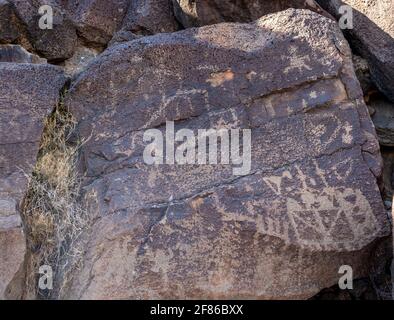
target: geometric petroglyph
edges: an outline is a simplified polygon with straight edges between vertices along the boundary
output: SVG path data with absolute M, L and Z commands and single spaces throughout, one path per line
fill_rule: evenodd
M 341 187 L 325 187 L 319 190 L 308 188 L 302 190 L 298 193 L 299 198 L 293 198 L 289 197 L 287 200 L 287 212 L 290 220 L 293 225 L 299 244 L 307 246 L 317 245 L 320 248 L 324 248 L 329 249 L 334 242 L 336 247 L 343 246 L 344 249 L 349 248 L 355 248 L 361 239 L 365 238 L 366 229 L 370 230 L 370 234 L 374 234 L 377 230 L 377 222 L 370 205 L 365 197 L 359 189 L 353 189 Z
M 287 170 L 276 176 L 264 177 L 263 180 L 270 189 L 279 197 L 286 203 L 285 208 L 287 218 L 281 228 L 265 228 L 264 232 L 289 240 L 292 235 L 296 243 L 301 246 L 316 249 L 327 249 L 340 248 L 345 250 L 348 248 L 363 247 L 366 234 L 373 236 L 378 232 L 379 226 L 370 204 L 360 189 L 340 186 L 332 186 L 326 181 L 325 174 L 315 162 L 317 178 L 312 178 L 304 174 L 298 165 L 294 166 L 297 174 L 292 174 Z M 273 204 L 268 220 L 275 219 L 279 223 L 278 214 L 273 215 L 275 208 L 283 212 L 282 206 Z M 283 230 L 283 234 L 278 234 L 276 230 Z M 272 221 L 269 225 L 273 225 Z

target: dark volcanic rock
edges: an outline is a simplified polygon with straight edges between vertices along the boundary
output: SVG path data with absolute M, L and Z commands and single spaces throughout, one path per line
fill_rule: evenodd
M 370 102 L 370 106 L 373 108 L 374 112 L 372 119 L 374 123 L 380 144 L 384 146 L 388 146 L 393 147 L 394 145 L 394 103 L 391 102 L 384 99 L 375 100 Z
M 166 32 L 173 32 L 178 30 L 178 25 L 175 19 L 171 0 L 137 0 L 131 2 L 129 9 L 123 23 L 123 30 L 131 31 L 136 34 L 149 35 Z
M 0 45 L 0 62 L 26 63 L 46 63 L 46 59 L 43 59 L 36 55 L 32 54 L 27 51 L 22 47 L 18 45 Z
M 74 55 L 69 59 L 64 62 L 63 65 L 65 73 L 70 76 L 75 76 L 79 73 L 93 60 L 94 60 L 99 53 L 99 51 L 94 49 L 95 48 L 90 48 L 79 45 L 78 45 L 75 50 Z
M 66 14 L 61 5 L 61 0 L 27 0 L 8 0 L 12 2 L 17 15 L 23 23 L 26 35 L 35 51 L 36 51 L 49 60 L 54 61 L 64 60 L 72 56 L 77 39 L 76 29 Z M 50 5 L 53 10 L 53 29 L 40 29 L 39 25 L 39 21 L 42 16 L 39 13 L 39 8 L 44 5 Z
M 108 44 L 108 47 L 124 42 L 132 41 L 142 37 L 144 36 L 128 31 L 121 29 L 123 30 L 118 31 L 111 40 Z
M 330 288 L 327 288 L 321 291 L 318 295 L 314 296 L 311 300 L 377 300 L 378 298 L 374 289 L 371 280 L 367 278 L 362 279 L 356 279 L 353 284 L 353 289 L 349 289 L 345 290 L 341 289 L 336 285 Z
M 328 16 L 314 0 L 277 0 L 273 1 L 265 0 L 172 0 L 176 17 L 181 24 L 186 28 L 191 27 L 209 25 L 224 22 L 249 22 L 257 19 L 264 15 L 281 11 L 289 8 L 302 9 L 308 9 Z
M 353 266 L 354 278 L 367 275 L 370 255 L 375 240 L 389 233 L 388 221 L 376 181 L 381 172 L 381 161 L 378 142 L 353 69 L 350 50 L 335 22 L 308 10 L 290 10 L 267 16 L 251 24 L 223 24 L 142 38 L 110 48 L 92 63 L 72 85 L 66 103 L 79 122 L 77 131 L 82 139 L 89 137 L 81 149 L 80 167 L 84 176 L 82 203 L 95 221 L 88 233 L 82 267 L 63 297 L 68 298 L 133 298 L 307 298 L 338 282 L 340 266 L 345 264 Z M 143 160 L 143 133 L 148 127 L 164 131 L 167 120 L 174 120 L 176 129 L 240 128 L 252 130 L 251 173 L 234 177 L 232 165 L 148 165 Z
M 363 93 L 364 93 L 365 101 L 368 102 L 370 98 L 371 94 L 375 93 L 377 91 L 375 86 L 371 78 L 369 66 L 367 61 L 361 57 L 356 55 L 353 55 L 353 62 L 356 75 L 360 83 Z
M 73 0 L 67 2 L 66 7 L 67 11 L 77 27 L 79 35 L 89 42 L 96 43 L 100 45 L 106 45 L 110 40 L 114 34 L 120 27 L 123 19 L 127 11 L 129 0 Z
M 394 185 L 394 152 L 392 148 L 382 147 L 381 150 L 384 166 L 383 165 L 382 179 L 384 187 L 383 193 L 383 197 L 384 201 L 388 204 L 391 209 L 392 205 L 392 204 L 394 192 L 393 193 Z
M 131 2 L 127 13 L 123 21 L 122 28 L 114 36 L 108 44 L 110 46 L 123 42 L 131 41 L 139 38 L 143 36 L 177 31 L 179 29 L 179 25 L 175 19 L 171 0 L 139 0 Z
M 58 101 L 59 93 L 65 82 L 65 78 L 59 68 L 44 64 L 26 64 L 0 63 L 0 156 L 0 272 L 0 299 L 4 298 L 4 291 L 18 269 L 23 259 L 25 247 L 25 241 L 22 231 L 19 210 L 22 199 L 27 190 L 28 177 L 32 170 L 36 159 L 45 118 L 52 110 Z
M 127 11 L 129 0 L 85 0 L 81 1 L 47 0 L 9 0 L 14 6 L 17 15 L 20 19 L 25 27 L 27 36 L 34 49 L 50 61 L 62 61 L 72 57 L 77 47 L 79 37 L 90 46 L 105 47 L 114 34 L 120 27 Z M 39 29 L 39 23 L 40 15 L 38 10 L 43 5 L 50 5 L 53 9 L 53 29 Z
M 0 43 L 11 43 L 17 40 L 20 36 L 20 22 L 15 13 L 11 3 L 5 0 L 0 0 Z
M 348 30 L 344 30 L 353 48 L 361 55 L 368 60 L 372 76 L 377 86 L 388 98 L 394 102 L 394 2 L 389 0 L 364 1 L 362 0 L 347 0 L 343 1 L 339 0 L 318 0 L 322 7 L 338 18 L 340 17 L 339 8 L 342 5 L 350 5 L 353 9 L 353 29 Z
M 40 29 L 38 23 L 41 16 L 37 14 L 33 16 L 28 25 L 29 39 L 36 51 L 49 60 L 54 61 L 60 61 L 69 58 L 73 55 L 75 47 L 77 43 L 77 35 L 76 30 L 72 22 L 64 13 L 55 11 L 53 22 L 53 29 Z

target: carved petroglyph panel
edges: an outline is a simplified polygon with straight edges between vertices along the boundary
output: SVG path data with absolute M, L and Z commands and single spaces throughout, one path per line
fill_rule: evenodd
M 372 233 L 378 232 L 378 223 L 374 215 L 370 204 L 360 189 L 354 189 L 341 186 L 331 186 L 326 179 L 327 172 L 321 170 L 316 163 L 316 178 L 310 175 L 310 171 L 306 175 L 297 164 L 294 167 L 296 175 L 294 175 L 286 171 L 280 176 L 275 176 L 264 179 L 278 195 L 287 194 L 286 207 L 288 217 L 296 236 L 297 242 L 302 245 L 329 249 L 335 242 L 335 246 L 346 248 L 354 247 L 357 242 L 364 238 L 367 230 Z M 294 190 L 286 184 L 286 180 L 291 181 L 295 179 L 302 184 Z M 338 177 L 339 181 L 344 179 Z
M 77 131 L 81 137 L 93 137 L 82 146 L 81 168 L 85 169 L 83 203 L 95 217 L 82 272 L 77 275 L 69 297 L 169 298 L 306 298 L 337 282 L 339 265 L 353 264 L 356 276 L 363 276 L 370 249 L 376 239 L 387 234 L 385 213 L 374 174 L 362 150 L 367 150 L 372 161 L 378 159 L 375 136 L 363 103 L 354 100 L 361 92 L 354 74 L 343 70 L 352 69 L 350 51 L 336 23 L 307 11 L 290 10 L 266 17 L 253 24 L 224 24 L 143 38 L 110 48 L 91 64 L 71 86 L 66 103 L 79 121 Z M 166 120 L 175 120 L 175 129 L 238 128 L 252 130 L 252 170 L 244 177 L 233 177 L 231 165 L 168 165 L 148 166 L 142 160 L 142 130 L 153 126 L 163 132 Z M 111 272 L 116 272 L 116 281 L 111 281 Z M 308 62 L 306 67 L 301 66 L 300 61 Z
M 276 93 L 254 100 L 250 105 L 248 112 L 250 116 L 252 126 L 257 126 L 276 118 L 285 117 L 293 115 L 302 112 L 307 112 L 316 108 L 345 101 L 347 97 L 345 88 L 341 81 L 337 79 L 329 79 L 303 85 L 301 88 L 292 89 Z
M 288 243 L 297 243 L 300 247 L 318 250 L 325 250 L 359 248 L 380 233 L 380 222 L 375 218 L 374 209 L 378 204 L 369 202 L 365 196 L 367 192 L 379 195 L 377 188 L 367 191 L 362 183 L 363 179 L 367 179 L 371 174 L 361 160 L 353 160 L 359 151 L 350 150 L 338 156 L 342 161 L 323 169 L 317 162 L 312 162 L 301 165 L 295 164 L 286 169 L 281 169 L 278 174 L 258 173 L 241 179 L 229 186 L 225 185 L 208 191 L 192 201 L 190 205 L 195 213 L 205 209 L 207 213 L 220 212 L 222 221 L 230 221 L 247 222 L 255 224 L 258 232 L 279 238 Z M 207 208 L 207 200 L 215 204 Z

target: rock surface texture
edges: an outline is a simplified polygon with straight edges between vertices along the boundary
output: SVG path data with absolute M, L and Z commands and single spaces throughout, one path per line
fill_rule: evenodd
M 345 30 L 348 35 L 348 39 L 356 51 L 368 60 L 373 79 L 380 90 L 390 99 L 394 102 L 394 6 L 394 1 L 390 0 L 376 0 L 372 1 L 354 0 L 348 0 L 344 1 L 336 0 L 318 0 L 322 7 L 338 18 L 340 17 L 339 10 L 340 6 L 345 5 L 350 5 L 353 9 L 353 29 Z
M 185 28 L 202 26 L 225 22 L 250 22 L 259 18 L 264 15 L 281 11 L 289 8 L 302 9 L 307 9 L 324 14 L 326 14 L 314 0 L 277 0 L 273 1 L 267 0 L 183 0 L 172 0 L 175 14 L 178 20 Z
M 22 47 L 18 45 L 0 45 L 0 62 L 26 63 L 47 63 L 46 59 L 43 59 L 36 55 L 32 54 L 27 51 Z
M 112 37 L 114 33 L 118 30 L 127 11 L 128 5 L 130 1 L 126 0 L 73 0 L 71 1 L 67 1 L 66 5 L 67 12 L 74 22 L 80 35 L 89 42 L 91 42 L 103 45 L 107 44 Z
M 373 120 L 380 144 L 384 146 L 394 147 L 394 103 L 386 100 L 380 99 L 382 100 L 375 100 L 370 103 L 370 106 L 373 108 L 374 112 L 372 119 Z
M 82 203 L 95 221 L 85 235 L 86 243 L 82 266 L 62 298 L 103 299 L 132 298 L 255 298 L 264 299 L 307 298 L 337 283 L 339 266 L 352 265 L 355 279 L 367 274 L 370 254 L 376 240 L 390 232 L 386 214 L 376 181 L 382 172 L 378 141 L 353 69 L 350 49 L 335 22 L 311 11 L 290 9 L 279 13 L 269 15 L 249 24 L 227 23 L 148 37 L 111 47 L 99 57 L 74 81 L 64 102 L 78 121 L 77 132 L 82 139 L 89 138 L 81 148 L 80 174 L 84 177 Z M 142 157 L 146 144 L 143 140 L 143 131 L 154 127 L 164 132 L 166 121 L 174 120 L 176 129 L 233 128 L 252 129 L 251 173 L 234 177 L 231 165 L 146 165 Z
M 0 0 L 0 43 L 11 43 L 17 40 L 20 36 L 20 22 L 10 2 L 6 0 Z
M 123 20 L 122 27 L 114 36 L 108 45 L 108 47 L 117 43 L 130 41 L 142 36 L 151 35 L 158 33 L 173 32 L 177 31 L 180 27 L 174 16 L 174 12 L 171 0 L 135 0 L 130 3 L 127 13 Z
M 135 34 L 149 35 L 166 32 L 173 32 L 178 30 L 178 25 L 175 19 L 171 0 L 137 0 L 131 2 L 129 9 L 123 23 L 123 29 L 137 33 Z
M 59 92 L 65 83 L 65 79 L 60 69 L 56 67 L 44 64 L 10 63 L 0 63 L 0 134 L 1 138 L 0 145 L 0 272 L 0 299 L 4 298 L 5 290 L 22 263 L 25 250 L 25 239 L 22 232 L 20 212 L 21 202 L 27 190 L 28 178 L 32 171 L 36 159 L 44 123 L 44 119 L 58 102 Z
M 90 46 L 104 48 L 121 26 L 123 19 L 126 14 L 130 1 L 126 0 L 92 0 L 74 1 L 52 0 L 2 0 L 0 3 L 0 17 L 11 23 L 0 22 L 0 43 L 23 43 L 25 47 L 30 46 L 35 51 L 50 61 L 56 62 L 63 61 L 72 57 L 75 50 L 78 50 L 78 39 Z M 51 6 L 53 13 L 53 29 L 40 29 L 39 22 L 43 15 L 38 9 L 44 5 Z
M 72 56 L 77 39 L 76 29 L 61 5 L 61 0 L 52 0 L 48 1 L 44 0 L 9 0 L 12 4 L 14 11 L 20 22 L 19 32 L 27 39 L 34 50 L 47 59 L 53 61 L 57 61 L 66 59 Z M 53 25 L 52 29 L 40 29 L 39 22 L 42 16 L 39 12 L 39 8 L 44 5 L 52 6 L 53 14 Z

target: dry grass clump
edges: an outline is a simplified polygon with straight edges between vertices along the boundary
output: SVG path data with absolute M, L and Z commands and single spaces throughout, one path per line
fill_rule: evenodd
M 23 204 L 23 217 L 27 240 L 28 252 L 26 282 L 26 290 L 30 296 L 34 296 L 38 298 L 49 298 L 59 294 L 68 278 L 67 272 L 71 270 L 71 264 L 76 263 L 80 250 L 75 243 L 87 225 L 87 216 L 77 201 L 80 187 L 76 171 L 76 162 L 81 142 L 70 143 L 70 139 L 75 127 L 75 122 L 72 116 L 65 107 L 61 99 L 60 103 L 51 115 L 46 120 L 38 157 L 34 171 L 29 183 L 29 189 Z M 38 287 L 38 270 L 41 265 L 48 265 L 52 267 L 54 280 L 53 284 L 54 290 L 43 292 Z

